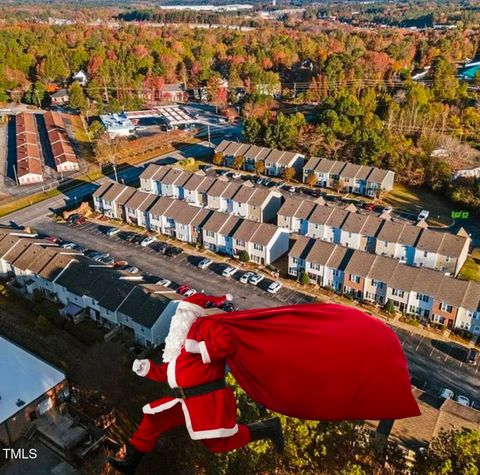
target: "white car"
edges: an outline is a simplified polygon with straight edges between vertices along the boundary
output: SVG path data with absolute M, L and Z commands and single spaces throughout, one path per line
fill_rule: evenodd
M 68 242 L 61 245 L 61 247 L 65 249 L 71 249 L 71 250 L 75 249 L 79 247 L 78 245 L 72 242 Z
M 110 227 L 106 232 L 106 233 L 108 236 L 112 236 L 120 232 L 120 228 Z
M 162 278 L 155 284 L 160 285 L 164 287 L 168 287 L 171 283 L 171 281 L 167 279 Z
M 454 398 L 454 394 L 453 391 L 447 388 L 443 388 L 440 392 L 440 398 L 447 399 L 452 399 Z
M 234 173 L 232 176 L 233 179 L 236 179 L 241 178 L 242 175 L 238 173 Z
M 141 242 L 141 246 L 144 247 L 145 247 L 151 244 L 155 241 L 155 238 L 151 236 L 146 236 Z
M 391 213 L 393 210 L 393 208 L 389 206 L 388 206 L 384 208 L 383 212 L 386 213 Z
M 125 268 L 125 271 L 132 274 L 137 274 L 141 271 L 140 270 L 138 267 L 132 266 L 127 266 L 129 267 Z
M 204 259 L 200 261 L 197 266 L 200 269 L 205 269 L 209 267 L 212 263 L 213 262 L 209 259 Z
M 234 275 L 237 271 L 238 269 L 234 267 L 229 266 L 223 270 L 222 275 L 225 277 L 230 277 Z
M 252 272 L 247 272 L 241 276 L 240 281 L 242 283 L 248 283 L 250 278 L 255 274 Z
M 276 294 L 282 287 L 283 286 L 281 283 L 277 282 L 272 282 L 269 286 L 267 290 L 268 292 L 272 294 Z
M 292 193 L 296 192 L 296 188 L 292 186 L 287 190 Z
M 469 407 L 470 405 L 469 397 L 468 399 L 467 397 L 462 395 L 458 395 L 456 399 L 457 403 L 458 403 L 464 406 Z
M 197 293 L 198 292 L 194 289 L 191 289 L 189 290 L 183 294 L 186 297 L 188 297 L 193 295 Z
M 249 278 L 248 282 L 253 285 L 256 285 L 261 282 L 264 278 L 264 276 L 259 274 L 255 274 L 255 273 Z
M 429 211 L 427 210 L 423 210 L 418 214 L 417 219 L 420 220 L 426 220 L 429 216 Z

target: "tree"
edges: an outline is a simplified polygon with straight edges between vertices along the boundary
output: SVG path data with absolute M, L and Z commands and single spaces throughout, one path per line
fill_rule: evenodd
M 235 157 L 233 163 L 233 167 L 238 170 L 242 169 L 244 165 L 245 161 L 245 158 L 242 156 L 240 155 Z
M 393 300 L 389 299 L 388 299 L 385 305 L 384 309 L 387 313 L 392 314 L 395 312 L 395 308 Z
M 262 127 L 260 122 L 257 118 L 253 117 L 248 117 L 244 122 L 243 135 L 246 142 L 256 144 L 261 144 Z
M 91 140 L 97 140 L 102 134 L 106 132 L 106 130 L 103 124 L 98 120 L 93 120 L 89 126 L 88 127 L 88 131 Z
M 314 172 L 310 172 L 305 179 L 305 182 L 308 186 L 312 187 L 317 185 L 317 178 Z
M 283 171 L 283 178 L 287 181 L 291 181 L 296 175 L 296 169 L 292 167 L 285 167 Z
M 8 101 L 8 96 L 6 90 L 4 88 L 0 87 L 0 104 L 4 103 Z
M 257 175 L 263 175 L 265 172 L 265 161 L 261 160 L 255 163 L 255 171 Z
M 302 270 L 300 273 L 299 278 L 299 282 L 303 285 L 308 285 L 310 282 L 310 278 L 308 274 L 305 270 Z
M 459 474 L 468 475 L 478 475 L 480 471 L 480 431 L 463 428 L 462 430 L 441 430 L 438 436 L 434 438 L 429 447 L 425 452 L 418 454 L 413 473 L 416 475 L 428 475 L 432 474 L 453 475 Z
M 120 137 L 110 137 L 109 134 L 105 134 L 96 141 L 94 152 L 95 159 L 100 166 L 111 165 L 113 169 L 116 181 L 118 182 L 117 169 L 117 165 L 123 157 L 125 153 L 127 143 L 125 139 Z
M 451 101 L 456 98 L 459 85 L 458 80 L 456 76 L 457 72 L 454 64 L 450 63 L 445 57 L 437 56 L 432 63 L 431 71 L 433 82 L 432 89 L 433 93 L 437 100 L 444 101 Z
M 223 155 L 221 152 L 218 152 L 214 154 L 213 160 L 213 164 L 217 166 L 221 166 L 224 164 L 224 160 Z
M 69 103 L 72 108 L 79 110 L 84 113 L 87 109 L 87 101 L 82 87 L 78 81 L 74 81 L 69 88 Z
M 266 128 L 264 136 L 264 141 L 266 145 L 272 148 L 278 148 L 282 150 L 291 150 L 297 147 L 297 140 L 302 129 L 305 125 L 305 119 L 302 113 L 293 114 L 288 116 L 280 112 L 271 123 Z
M 27 92 L 25 93 L 24 98 L 25 102 L 29 104 L 33 104 L 40 107 L 47 104 L 49 98 L 44 84 L 40 82 L 37 82 L 32 84 Z
M 245 262 L 245 263 L 250 261 L 250 257 L 248 252 L 246 250 L 242 250 L 239 254 L 239 259 L 241 262 Z

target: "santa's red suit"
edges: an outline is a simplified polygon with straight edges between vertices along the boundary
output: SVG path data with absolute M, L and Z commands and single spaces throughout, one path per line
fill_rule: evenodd
M 143 453 L 152 451 L 159 436 L 164 432 L 176 426 L 185 424 L 191 439 L 201 440 L 208 449 L 213 452 L 229 451 L 243 446 L 250 441 L 250 434 L 247 427 L 236 422 L 237 410 L 235 398 L 231 388 L 225 387 L 208 393 L 186 399 L 171 397 L 165 397 L 144 406 L 144 417 L 137 431 L 130 440 L 131 444 Z M 225 377 L 225 359 L 235 353 L 237 346 L 237 341 L 223 325 L 205 319 L 196 319 L 188 332 L 186 341 L 178 356 L 173 357 L 169 362 L 157 365 L 149 359 L 137 374 L 158 382 L 168 383 L 171 388 L 189 388 L 220 380 Z M 199 316 L 204 315 L 203 306 L 188 301 L 221 303 L 225 298 L 199 296 L 181 301 L 176 312 L 193 312 Z

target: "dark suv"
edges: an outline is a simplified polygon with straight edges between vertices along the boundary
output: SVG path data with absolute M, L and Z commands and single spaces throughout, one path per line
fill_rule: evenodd
M 471 365 L 475 365 L 478 363 L 479 351 L 475 349 L 471 348 L 468 352 L 466 359 L 466 362 Z

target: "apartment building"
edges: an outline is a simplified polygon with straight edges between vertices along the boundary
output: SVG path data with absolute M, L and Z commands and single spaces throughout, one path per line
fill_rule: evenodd
M 383 306 L 390 300 L 398 311 L 408 314 L 416 315 L 451 328 L 459 328 L 468 330 L 475 334 L 480 334 L 480 283 L 472 281 L 462 281 L 425 267 L 410 267 L 395 259 L 358 250 L 350 249 L 328 242 L 303 236 L 299 236 L 289 253 L 288 273 L 296 277 L 303 271 L 307 272 L 312 282 L 324 287 L 328 287 L 357 299 L 366 301 Z
M 51 149 L 56 168 L 59 173 L 64 173 L 79 170 L 79 163 L 70 141 L 66 132 L 64 120 L 60 112 L 48 111 L 43 116 Z
M 277 224 L 292 232 L 352 248 L 398 259 L 412 266 L 428 267 L 456 276 L 467 259 L 471 239 L 465 231 L 461 230 L 456 234 L 431 230 L 421 225 L 413 225 L 408 223 L 397 221 L 389 217 L 380 217 L 344 209 L 296 199 L 287 198 L 278 212 Z
M 395 174 L 391 171 L 368 166 L 359 165 L 315 157 L 311 157 L 303 168 L 303 181 L 305 182 L 308 176 L 313 174 L 316 179 L 316 183 L 318 187 L 334 188 L 344 192 L 357 194 L 372 197 L 376 197 L 382 191 L 389 191 L 393 189 Z
M 28 185 L 43 182 L 43 167 L 41 155 L 39 138 L 34 114 L 28 113 L 20 113 L 15 116 L 16 150 L 16 178 L 19 185 Z
M 225 140 L 223 140 L 215 149 L 215 155 L 219 156 L 223 159 L 226 166 L 234 167 L 235 158 L 242 157 L 242 169 L 249 171 L 255 171 L 258 163 L 263 162 L 265 169 L 264 175 L 279 177 L 283 175 L 285 168 L 293 168 L 297 174 L 300 174 L 305 161 L 305 156 L 296 152 L 283 151 L 275 149 Z
M 150 165 L 140 176 L 141 190 L 159 195 L 182 200 L 196 206 L 208 208 L 214 210 L 233 214 L 248 219 L 261 222 L 269 221 L 274 219 L 282 203 L 282 196 L 280 192 L 263 187 L 255 186 L 250 183 L 241 183 L 230 181 L 223 177 L 214 178 L 207 176 L 202 172 L 191 173 L 165 166 Z

